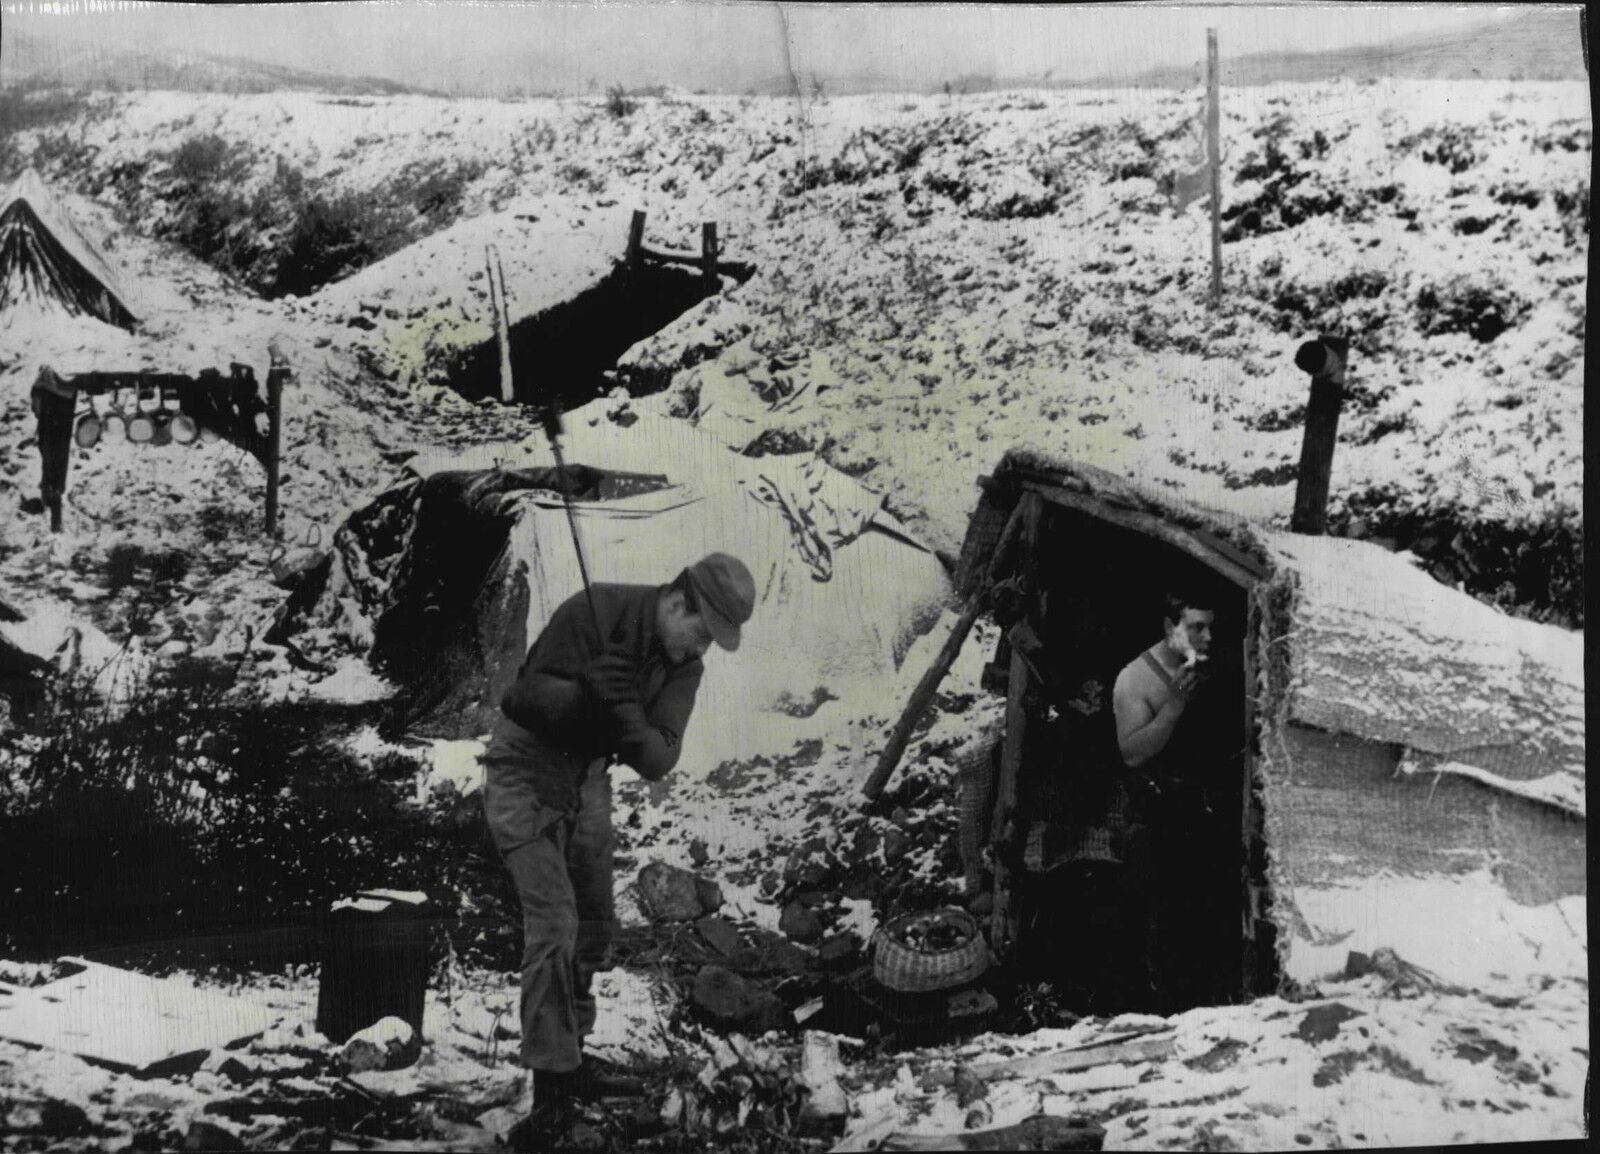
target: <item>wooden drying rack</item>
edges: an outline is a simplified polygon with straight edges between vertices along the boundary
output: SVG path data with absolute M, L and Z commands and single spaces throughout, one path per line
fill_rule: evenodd
M 41 460 L 41 495 L 50 514 L 52 532 L 62 532 L 62 503 L 66 488 L 80 396 L 96 397 L 131 392 L 138 402 L 153 396 L 163 401 L 175 395 L 180 404 L 179 412 L 259 460 L 266 470 L 265 530 L 274 539 L 279 531 L 279 468 L 281 449 L 283 387 L 293 374 L 285 358 L 274 348 L 263 397 L 254 370 L 247 364 L 232 361 L 226 374 L 217 369 L 206 369 L 193 376 L 178 373 L 93 371 L 55 378 L 72 391 L 69 395 L 38 380 L 33 387 L 33 406 L 37 420 L 37 437 Z M 264 412 L 268 417 L 266 432 L 260 430 L 256 420 Z

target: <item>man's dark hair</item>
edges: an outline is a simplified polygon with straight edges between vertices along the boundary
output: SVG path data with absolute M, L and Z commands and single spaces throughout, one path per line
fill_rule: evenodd
M 1181 622 L 1186 610 L 1215 611 L 1215 599 L 1207 596 L 1195 590 L 1168 591 L 1163 598 L 1163 623 L 1169 621 L 1175 623 Z

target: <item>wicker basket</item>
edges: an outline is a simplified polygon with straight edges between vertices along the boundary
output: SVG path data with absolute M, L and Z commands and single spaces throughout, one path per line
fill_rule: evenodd
M 918 993 L 951 988 L 974 980 L 986 971 L 990 963 L 990 953 L 976 920 L 962 909 L 948 908 L 932 914 L 924 913 L 904 915 L 879 928 L 874 937 L 874 977 L 883 987 L 903 993 Z M 916 921 L 935 918 L 964 932 L 965 937 L 960 945 L 937 951 L 918 950 L 900 941 L 899 933 Z

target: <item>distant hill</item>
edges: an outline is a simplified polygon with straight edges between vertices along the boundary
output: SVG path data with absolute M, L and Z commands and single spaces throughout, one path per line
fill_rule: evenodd
M 236 56 L 201 54 L 180 57 L 137 51 L 93 54 L 69 53 L 26 42 L 7 47 L 3 80 L 6 86 L 33 87 L 90 87 L 115 90 L 171 90 L 234 93 L 257 93 L 284 90 L 303 90 L 342 95 L 373 96 L 424 93 L 428 90 L 388 79 L 366 76 L 345 76 L 288 67 Z
M 1263 53 L 1230 58 L 1222 45 L 1222 83 L 1233 87 L 1337 79 L 1438 79 L 1581 80 L 1587 78 L 1577 8 L 1562 11 L 1530 10 L 1493 24 L 1447 33 L 1410 35 L 1380 45 L 1321 51 Z M 1120 83 L 1135 87 L 1191 87 L 1204 72 L 1189 66 L 1152 69 Z M 1105 80 L 1088 79 L 1081 86 L 1104 84 Z
M 1241 86 L 1338 79 L 1442 79 L 1581 80 L 1587 76 L 1576 9 L 1530 9 L 1491 23 L 1447 33 L 1414 34 L 1377 45 L 1338 49 L 1231 55 L 1225 39 L 1221 47 L 1224 85 Z M 0 59 L 0 84 L 7 86 L 54 86 L 254 93 L 288 89 L 354 96 L 444 93 L 399 81 L 370 76 L 346 76 L 274 64 L 241 56 L 93 50 L 34 37 L 7 37 Z M 1203 82 L 1203 65 L 1192 62 L 1135 73 L 1085 76 L 968 74 L 924 82 L 923 91 L 971 94 L 1018 88 L 1062 89 L 1119 87 L 1187 89 Z M 784 73 L 751 83 L 730 83 L 729 90 L 767 96 L 812 95 L 818 82 L 823 95 L 836 96 L 907 91 L 906 78 L 872 73 L 798 76 Z M 480 82 L 489 89 L 505 88 L 504 78 L 490 74 Z

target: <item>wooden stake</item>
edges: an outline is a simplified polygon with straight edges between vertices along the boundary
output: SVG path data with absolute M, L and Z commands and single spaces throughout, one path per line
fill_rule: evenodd
M 702 226 L 702 276 L 707 293 L 715 293 L 720 286 L 717 268 L 719 253 L 718 230 L 715 222 L 705 222 Z
M 1296 353 L 1296 364 L 1312 376 L 1291 527 L 1292 532 L 1320 536 L 1326 529 L 1327 502 L 1331 484 L 1331 468 L 1336 446 L 1338 424 L 1344 393 L 1349 341 L 1336 336 L 1323 336 L 1318 340 L 1304 343 Z
M 1022 516 L 1020 502 L 1008 520 L 991 556 L 985 579 L 972 592 L 954 628 L 938 654 L 913 691 L 869 779 L 861 788 L 868 801 L 875 801 L 881 794 L 904 752 L 914 728 L 955 659 L 972 627 L 986 604 L 989 590 L 1019 532 Z
M 1011 915 L 1011 879 L 1002 846 L 1010 837 L 1014 814 L 1017 780 L 1025 746 L 1029 718 L 1037 693 L 1027 659 L 1013 646 L 1009 675 L 1005 731 L 992 825 L 991 844 L 994 848 L 994 898 L 990 929 L 990 942 L 995 955 L 1003 957 L 1009 950 L 1012 938 Z M 1021 542 L 1024 553 L 1023 566 L 1033 564 L 1042 513 L 1042 498 L 1031 490 L 1022 495 L 1018 506 L 1022 513 Z
M 511 368 L 507 311 L 503 274 L 495 245 L 489 245 L 486 250 L 486 262 L 499 356 L 500 384 L 500 395 L 503 403 L 510 404 L 516 400 L 515 389 Z
M 1219 75 L 1217 31 L 1213 28 L 1207 31 L 1207 76 L 1208 110 L 1207 157 L 1209 172 L 1212 256 L 1211 291 L 1211 304 L 1214 309 L 1220 306 L 1222 289 L 1220 203 L 1221 188 L 1220 171 L 1220 81 Z

